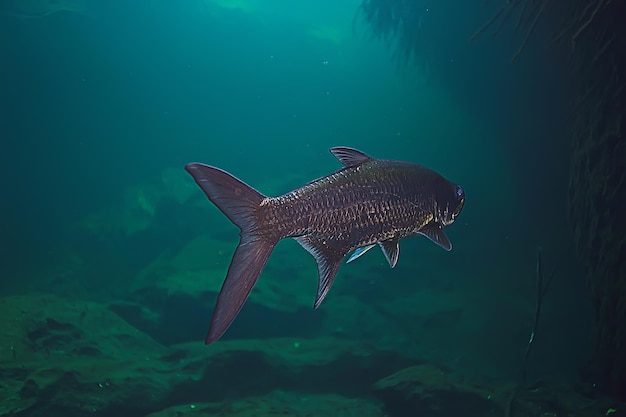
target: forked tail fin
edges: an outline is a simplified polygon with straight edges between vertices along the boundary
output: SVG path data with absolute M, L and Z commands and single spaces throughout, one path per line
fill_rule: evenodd
M 211 201 L 236 225 L 241 229 L 239 244 L 231 261 L 226 278 L 220 291 L 211 321 L 211 327 L 205 340 L 206 344 L 213 343 L 223 335 L 240 311 L 266 263 L 269 256 L 277 242 L 263 240 L 258 232 L 260 226 L 255 214 L 262 201 L 266 197 L 249 186 L 221 169 L 197 163 L 189 163 L 185 168 L 192 176 Z

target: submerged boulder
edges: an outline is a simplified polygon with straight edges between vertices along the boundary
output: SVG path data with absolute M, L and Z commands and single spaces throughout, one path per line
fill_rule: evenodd
M 0 327 L 0 415 L 42 415 L 46 414 L 114 416 L 125 415 L 168 415 L 166 410 L 194 410 L 188 405 L 195 404 L 210 409 L 225 403 L 231 416 L 240 416 L 262 404 L 268 410 L 303 410 L 297 415 L 321 415 L 323 409 L 371 409 L 362 415 L 376 415 L 377 406 L 342 397 L 361 397 L 367 394 L 372 383 L 392 370 L 408 365 L 414 358 L 403 357 L 391 350 L 335 338 L 317 339 L 280 338 L 221 341 L 209 347 L 197 342 L 165 347 L 126 322 L 103 304 L 84 302 L 47 295 L 32 295 L 0 298 L 0 313 L 4 319 Z M 309 394 L 274 394 L 276 390 Z M 290 404 L 288 398 L 300 400 Z
M 454 416 L 475 417 L 499 417 L 504 415 L 503 407 L 493 400 L 493 391 L 462 380 L 445 370 L 430 364 L 420 364 L 403 369 L 378 381 L 374 386 L 374 391 L 377 397 L 383 401 L 386 407 L 394 417 L 411 417 L 415 416 L 444 417 Z

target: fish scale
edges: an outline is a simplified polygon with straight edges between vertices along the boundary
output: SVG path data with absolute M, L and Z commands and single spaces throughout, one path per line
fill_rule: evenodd
M 357 182 L 352 179 L 363 180 L 363 174 L 354 169 L 341 170 L 342 175 L 334 174 L 332 178 L 323 178 L 282 196 L 270 200 L 273 216 L 277 219 L 292 219 L 281 238 L 311 233 L 324 236 L 349 235 L 348 241 L 355 247 L 375 241 L 388 239 L 395 236 L 399 238 L 407 236 L 415 229 L 416 224 L 421 225 L 430 218 L 428 209 L 429 201 L 423 200 L 422 207 L 399 198 L 398 194 L 405 191 L 398 189 L 397 182 L 393 176 L 365 178 L 367 182 Z M 340 191 L 351 191 L 332 194 L 325 192 L 331 187 L 338 186 L 339 176 L 345 182 L 338 187 Z M 389 197 L 394 197 L 400 202 L 393 204 Z M 360 231 L 358 235 L 348 234 L 354 230 Z

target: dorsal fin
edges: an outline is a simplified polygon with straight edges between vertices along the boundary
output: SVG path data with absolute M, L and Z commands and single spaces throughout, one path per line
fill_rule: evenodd
M 329 150 L 345 167 L 354 167 L 366 162 L 373 159 L 364 153 L 353 148 L 345 147 L 334 147 Z

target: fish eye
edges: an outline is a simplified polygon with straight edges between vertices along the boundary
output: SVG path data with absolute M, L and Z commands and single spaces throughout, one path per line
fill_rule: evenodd
M 456 196 L 459 200 L 460 199 L 464 198 L 464 193 L 463 189 L 459 186 L 457 184 L 456 189 Z

